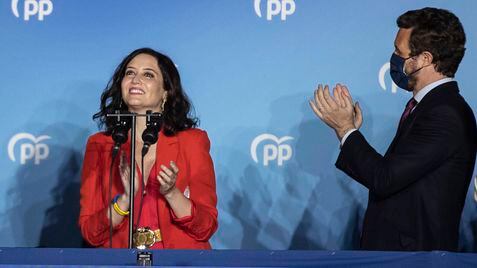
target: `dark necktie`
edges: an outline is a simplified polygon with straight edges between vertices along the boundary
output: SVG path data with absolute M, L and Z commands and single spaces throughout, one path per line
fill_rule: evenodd
M 402 115 L 400 121 L 399 126 L 400 128 L 403 123 L 411 113 L 414 108 L 417 104 L 418 102 L 413 98 L 411 98 L 406 105 L 406 107 Z

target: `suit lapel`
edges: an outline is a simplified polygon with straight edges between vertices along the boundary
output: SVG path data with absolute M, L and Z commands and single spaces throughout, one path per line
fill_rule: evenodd
M 428 108 L 432 107 L 434 100 L 439 99 L 444 97 L 448 94 L 454 94 L 459 92 L 458 89 L 457 82 L 453 81 L 442 84 L 430 91 L 418 104 L 414 110 L 398 129 L 394 138 L 385 155 L 394 151 L 394 149 L 399 140 L 407 135 L 411 129 L 419 115 L 423 111 Z
M 170 161 L 177 163 L 177 161 L 179 150 L 179 144 L 178 139 L 176 135 L 168 137 L 164 135 L 162 131 L 159 134 L 158 142 L 156 149 L 156 167 L 159 173 L 160 165 L 170 166 Z M 170 208 L 167 202 L 161 194 L 157 201 L 157 214 L 159 217 L 159 227 L 163 232 L 163 242 L 167 248 L 166 243 L 169 243 L 170 238 L 166 235 L 171 230 L 164 230 L 168 228 L 170 221 Z
M 179 147 L 178 139 L 176 135 L 169 137 L 164 135 L 162 131 L 159 134 L 158 142 L 156 149 L 156 165 L 160 165 L 157 167 L 159 168 L 161 164 L 169 167 L 171 161 L 177 162 Z
M 385 155 L 394 151 L 394 148 L 398 142 L 400 138 L 401 137 L 405 136 L 411 128 L 418 114 L 420 107 L 419 103 L 411 113 L 402 124 L 403 125 L 398 125 L 398 128 L 396 133 Z

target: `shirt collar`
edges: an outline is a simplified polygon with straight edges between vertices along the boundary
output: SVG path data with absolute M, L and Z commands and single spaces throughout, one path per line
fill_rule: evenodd
M 447 77 L 442 79 L 441 79 L 429 84 L 420 90 L 414 97 L 414 98 L 418 103 L 433 89 L 439 86 L 439 85 L 455 80 L 452 78 Z

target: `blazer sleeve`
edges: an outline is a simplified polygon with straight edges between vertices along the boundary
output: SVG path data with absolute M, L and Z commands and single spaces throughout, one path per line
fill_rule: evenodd
M 216 208 L 217 202 L 215 176 L 213 164 L 211 157 L 209 153 L 210 147 L 210 142 L 207 135 L 204 131 L 199 131 L 197 135 L 191 136 L 195 139 L 188 139 L 181 147 L 185 146 L 187 163 L 189 166 L 189 176 L 190 200 L 192 203 L 192 211 L 190 216 L 179 218 L 170 210 L 173 221 L 192 237 L 198 241 L 208 241 L 217 229 L 218 225 L 217 219 L 218 213 Z
M 353 132 L 348 138 L 342 147 L 335 166 L 340 169 L 367 188 L 374 194 L 381 197 L 386 197 L 403 189 L 420 178 L 433 171 L 449 158 L 458 149 L 465 126 L 463 120 L 459 115 L 456 110 L 449 106 L 437 106 L 420 115 L 414 122 L 408 134 L 400 140 L 398 144 L 392 152 L 383 157 L 370 146 L 362 134 L 358 131 Z
M 103 199 L 102 183 L 103 165 L 100 165 L 101 159 L 101 146 L 91 138 L 87 142 L 82 171 L 82 177 L 80 193 L 80 209 L 79 224 L 83 238 L 89 243 L 94 246 L 100 246 L 106 243 L 109 239 L 109 220 L 107 216 L 109 201 Z M 124 221 L 114 227 L 114 230 L 121 228 L 125 221 Z

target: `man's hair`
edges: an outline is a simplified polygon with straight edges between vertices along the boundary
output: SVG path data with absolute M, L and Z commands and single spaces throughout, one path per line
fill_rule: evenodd
M 409 44 L 411 52 L 411 56 L 415 56 L 425 51 L 430 52 L 433 56 L 433 61 L 436 71 L 441 73 L 446 76 L 453 78 L 464 55 L 466 38 L 462 24 L 456 16 L 448 10 L 427 7 L 422 9 L 408 11 L 397 18 L 397 25 L 399 28 L 412 29 Z

